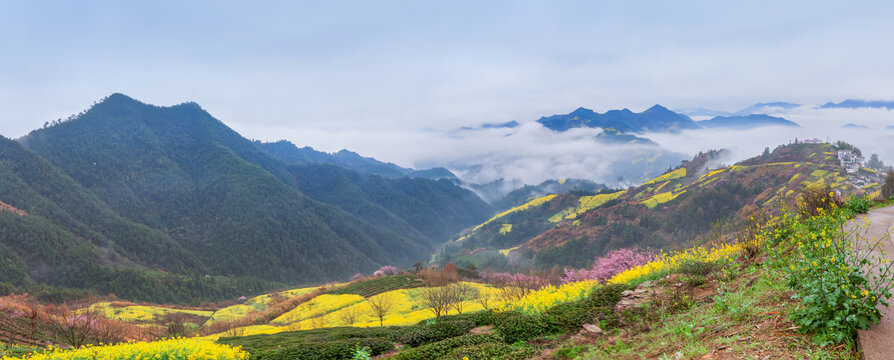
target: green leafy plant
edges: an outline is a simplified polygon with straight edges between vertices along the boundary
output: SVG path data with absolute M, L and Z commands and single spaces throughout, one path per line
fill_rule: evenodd
M 794 322 L 803 331 L 815 334 L 815 340 L 824 344 L 845 343 L 855 335 L 857 329 L 867 329 L 870 325 L 878 322 L 881 314 L 876 308 L 879 303 L 886 306 L 892 284 L 892 263 L 883 255 L 875 255 L 881 240 L 868 240 L 863 235 L 865 226 L 846 226 L 846 222 L 853 216 L 853 211 L 838 206 L 839 202 L 830 191 L 824 199 L 817 199 L 814 193 L 809 200 L 801 203 L 798 212 L 801 216 L 782 218 L 782 223 L 792 251 L 785 268 L 788 274 L 788 285 L 797 293 L 793 298 L 800 300 L 801 304 L 791 315 Z M 803 207 L 822 205 L 812 209 L 803 208 Z

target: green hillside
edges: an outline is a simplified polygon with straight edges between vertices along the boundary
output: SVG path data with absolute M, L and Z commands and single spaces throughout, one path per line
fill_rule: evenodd
M 477 266 L 513 263 L 548 268 L 554 265 L 580 267 L 588 265 L 593 258 L 613 249 L 636 246 L 664 249 L 677 249 L 694 241 L 699 242 L 713 231 L 728 231 L 737 227 L 749 216 L 780 198 L 794 194 L 807 186 L 827 186 L 843 194 L 858 193 L 870 194 L 879 188 L 876 183 L 859 190 L 852 181 L 858 177 L 881 177 L 869 170 L 849 175 L 837 160 L 837 145 L 797 143 L 779 147 L 772 152 L 725 167 L 711 167 L 720 153 L 714 151 L 700 154 L 679 167 L 641 185 L 624 191 L 603 191 L 599 193 L 573 192 L 552 195 L 531 201 L 537 205 L 503 213 L 457 237 L 457 241 L 446 246 L 436 259 L 441 262 L 472 263 Z
M 116 93 L 75 118 L 30 133 L 17 143 L 3 138 L 0 201 L 28 213 L 0 212 L 3 223 L 0 259 L 7 264 L 0 278 L 18 286 L 39 283 L 90 289 L 135 299 L 173 302 L 248 294 L 279 283 L 308 284 L 342 279 L 388 264 L 403 266 L 428 257 L 434 244 L 490 215 L 491 208 L 473 194 L 446 180 L 388 179 L 325 166 L 289 166 L 271 156 L 191 102 L 166 108 L 148 105 Z M 183 281 L 217 283 L 242 277 L 252 285 L 230 292 L 206 291 L 195 285 L 192 296 L 162 295 L 135 289 L 119 293 L 111 280 L 124 274 L 146 284 L 173 277 Z M 53 239 L 58 245 L 29 241 L 22 245 L 29 238 Z M 55 252 L 65 259 L 45 265 Z

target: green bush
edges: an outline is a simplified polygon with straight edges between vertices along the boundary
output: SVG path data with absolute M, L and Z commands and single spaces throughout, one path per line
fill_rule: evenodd
M 555 305 L 544 312 L 542 316 L 548 325 L 555 330 L 576 330 L 581 328 L 584 324 L 591 323 L 598 318 L 601 308 L 596 308 L 588 306 L 584 301 L 579 301 Z
M 448 339 L 438 342 L 425 345 L 407 350 L 394 355 L 391 360 L 427 360 L 436 359 L 449 353 L 455 348 L 464 347 L 487 343 L 498 343 L 503 342 L 503 338 L 498 335 L 490 334 L 476 334 L 472 335 L 465 335 Z
M 550 326 L 545 320 L 544 316 L 527 315 L 523 314 L 516 315 L 507 317 L 503 319 L 495 325 L 495 331 L 502 336 L 507 343 L 514 343 L 518 341 L 523 341 L 546 334 L 550 331 Z
M 624 291 L 633 289 L 635 287 L 625 284 L 612 284 L 610 285 L 605 285 L 597 288 L 593 291 L 588 300 L 590 306 L 597 307 L 604 307 L 613 308 L 620 301 L 622 292 Z
M 693 260 L 684 261 L 677 269 L 678 272 L 682 274 L 698 277 L 705 277 L 720 270 L 722 266 L 719 262 L 706 261 L 699 259 L 691 259 Z
M 361 348 L 365 347 L 369 349 L 371 355 L 377 355 L 385 353 L 393 349 L 394 344 L 382 339 L 351 339 L 325 342 L 317 342 L 294 344 L 253 355 L 253 359 L 264 360 L 291 360 L 295 359 L 310 360 L 339 360 L 352 358 L 357 347 Z
M 461 347 L 446 355 L 436 358 L 439 360 L 463 360 L 464 358 L 473 359 L 508 360 L 520 360 L 527 359 L 539 354 L 539 350 L 529 347 L 518 347 L 512 346 L 502 343 L 484 343 L 465 347 Z
M 781 248 L 775 255 L 782 268 L 788 272 L 787 277 L 789 287 L 796 292 L 794 298 L 800 301 L 799 307 L 791 313 L 792 321 L 804 332 L 813 333 L 817 341 L 823 344 L 844 343 L 853 339 L 858 329 L 868 329 L 871 324 L 878 323 L 881 314 L 877 308 L 880 303 L 886 307 L 892 285 L 892 263 L 871 251 L 860 251 L 856 249 L 873 249 L 879 246 L 878 240 L 861 238 L 860 229 L 852 230 L 845 225 L 852 216 L 850 211 L 833 207 L 829 210 L 817 210 L 818 215 L 804 218 L 782 217 L 791 221 L 784 222 L 792 255 L 784 255 Z M 868 269 L 878 269 L 877 274 L 871 273 Z
M 309 343 L 323 343 L 344 341 L 351 344 L 362 339 L 379 339 L 385 342 L 393 343 L 412 327 L 378 327 L 368 328 L 346 327 L 328 328 L 285 332 L 274 334 L 262 334 L 239 337 L 221 338 L 217 342 L 233 346 L 239 346 L 253 354 L 258 354 L 292 346 L 299 346 Z
M 846 203 L 845 208 L 854 214 L 862 214 L 867 213 L 872 206 L 872 204 L 870 200 L 864 197 L 853 197 Z
M 475 312 L 460 314 L 441 316 L 438 321 L 446 321 L 465 320 L 474 322 L 475 326 L 493 325 L 498 314 L 492 310 L 484 310 Z M 419 322 L 418 325 L 425 325 L 432 319 L 427 319 Z
M 451 321 L 442 321 L 429 325 L 417 325 L 400 337 L 399 342 L 415 347 L 466 334 L 470 330 L 475 327 L 475 323 L 468 320 L 455 320 Z

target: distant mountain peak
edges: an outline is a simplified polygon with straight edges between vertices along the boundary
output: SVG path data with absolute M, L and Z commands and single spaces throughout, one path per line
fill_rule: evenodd
M 750 114 L 743 116 L 739 115 L 727 116 L 717 116 L 709 120 L 701 121 L 697 122 L 698 125 L 707 128 L 724 128 L 747 129 L 768 126 L 777 126 L 800 127 L 797 123 L 791 121 L 780 117 L 776 117 L 764 114 Z
M 654 105 L 645 111 L 646 112 L 674 112 L 659 104 L 656 104 Z
M 872 101 L 857 99 L 847 99 L 839 103 L 829 102 L 820 106 L 820 108 L 824 109 L 833 108 L 848 108 L 852 109 L 859 108 L 884 108 L 889 110 L 894 109 L 894 101 Z
M 578 115 L 576 116 L 593 114 L 596 113 L 592 110 L 587 108 L 582 107 L 578 107 L 578 108 L 571 112 L 569 115 Z
M 554 115 L 540 118 L 537 122 L 554 131 L 565 131 L 572 128 L 581 127 L 599 128 L 606 129 L 610 128 L 623 132 L 675 132 L 685 129 L 694 129 L 698 127 L 692 119 L 687 116 L 672 111 L 660 105 L 655 105 L 643 112 L 637 113 L 625 108 L 618 110 L 609 110 L 604 113 L 600 113 L 581 107 L 566 115 Z

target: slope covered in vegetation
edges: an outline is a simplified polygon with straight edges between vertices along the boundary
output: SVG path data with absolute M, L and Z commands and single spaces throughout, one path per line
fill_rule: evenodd
M 8 290 L 46 284 L 60 287 L 86 289 L 102 294 L 115 294 L 126 299 L 180 302 L 226 299 L 288 284 L 309 284 L 346 279 L 357 272 L 369 272 L 385 264 L 407 265 L 429 256 L 434 246 L 464 228 L 480 222 L 492 214 L 489 206 L 471 192 L 447 180 L 436 181 L 418 178 L 389 179 L 325 165 L 289 165 L 277 160 L 191 102 L 171 107 L 153 107 L 117 93 L 75 117 L 35 131 L 16 142 L 2 138 L 0 200 L 16 211 L 0 211 L 0 261 L 6 264 L 0 271 L 0 283 Z
M 547 269 L 555 265 L 581 267 L 589 264 L 591 260 L 612 250 L 636 245 L 661 249 L 676 249 L 691 242 L 702 242 L 716 232 L 726 232 L 741 226 L 748 217 L 772 204 L 782 196 L 795 194 L 807 186 L 825 185 L 840 193 L 874 193 L 879 187 L 881 176 L 867 169 L 854 174 L 847 173 L 837 158 L 837 145 L 797 143 L 779 147 L 772 152 L 728 166 L 716 165 L 720 152 L 713 151 L 701 154 L 677 168 L 627 191 L 605 190 L 598 193 L 571 192 L 552 196 L 525 211 L 515 211 L 497 219 L 492 219 L 476 227 L 459 237 L 460 241 L 446 246 L 436 259 L 439 263 L 454 262 L 458 264 L 472 263 L 479 267 L 517 264 Z M 858 176 L 878 179 L 860 187 L 856 186 Z M 510 226 L 512 231 L 499 231 Z

